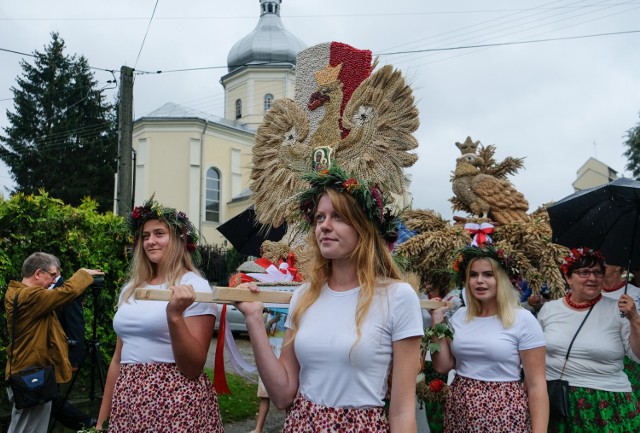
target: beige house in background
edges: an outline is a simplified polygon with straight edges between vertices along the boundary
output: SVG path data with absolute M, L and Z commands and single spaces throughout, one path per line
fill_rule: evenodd
M 232 47 L 228 56 L 228 72 L 220 81 L 225 91 L 225 118 L 215 116 L 172 103 L 168 103 L 149 114 L 135 120 L 133 130 L 133 146 L 135 153 L 134 175 L 135 179 L 134 197 L 136 205 L 141 203 L 155 193 L 155 198 L 164 204 L 184 211 L 199 229 L 206 244 L 222 244 L 225 240 L 216 229 L 219 225 L 242 212 L 253 204 L 249 187 L 252 153 L 256 129 L 274 100 L 285 97 L 293 97 L 296 54 L 307 46 L 284 28 L 280 16 L 281 0 L 260 0 L 260 17 L 256 28 Z
M 595 187 L 606 184 L 618 178 L 617 172 L 602 162 L 592 157 L 591 157 L 577 170 L 577 178 L 572 185 L 575 191 L 579 191 Z

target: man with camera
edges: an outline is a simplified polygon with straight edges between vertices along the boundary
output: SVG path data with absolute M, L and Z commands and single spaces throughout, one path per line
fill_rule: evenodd
M 60 287 L 53 290 L 47 290 L 58 274 L 57 259 L 50 254 L 39 252 L 29 256 L 22 265 L 22 282 L 10 281 L 4 298 L 10 342 L 6 352 L 7 356 L 6 377 L 11 384 L 8 388 L 9 400 L 13 405 L 8 433 L 46 433 L 49 421 L 52 395 L 38 387 L 33 387 L 33 383 L 47 381 L 49 370 L 53 367 L 54 382 L 60 383 L 68 382 L 72 376 L 72 370 L 68 356 L 68 347 L 65 334 L 54 310 L 80 296 L 94 281 L 93 276 L 104 275 L 100 270 L 80 269 Z M 54 383 L 53 394 L 57 391 Z M 45 385 L 45 390 L 52 387 Z

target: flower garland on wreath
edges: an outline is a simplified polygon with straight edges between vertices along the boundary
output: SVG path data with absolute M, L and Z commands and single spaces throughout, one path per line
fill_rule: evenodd
M 569 255 L 564 258 L 562 263 L 560 267 L 563 273 L 563 274 L 567 274 L 569 269 L 574 263 L 578 261 L 583 257 L 591 256 L 597 258 L 595 259 L 604 260 L 604 258 L 600 251 L 596 250 L 586 247 L 582 247 L 578 248 L 574 248 L 570 250 Z
M 457 287 L 462 287 L 465 281 L 466 270 L 471 260 L 479 258 L 490 258 L 496 260 L 506 272 L 514 288 L 519 288 L 518 284 L 521 279 L 520 267 L 514 255 L 508 253 L 503 249 L 497 248 L 493 245 L 485 245 L 481 247 L 469 245 L 457 251 L 457 259 L 452 263 L 451 268 Z
M 310 187 L 298 195 L 299 208 L 304 221 L 308 225 L 312 224 L 315 216 L 313 214 L 317 206 L 321 193 L 329 189 L 333 189 L 341 193 L 347 193 L 353 197 L 364 212 L 368 219 L 374 223 L 379 232 L 387 242 L 394 242 L 397 238 L 397 231 L 399 223 L 398 215 L 389 207 L 380 185 L 366 182 L 349 175 L 334 164 L 329 168 L 316 172 L 310 172 L 302 177 L 310 183 Z
M 131 232 L 134 238 L 134 248 L 145 223 L 150 220 L 155 219 L 165 222 L 168 226 L 172 228 L 178 237 L 184 244 L 186 249 L 191 255 L 195 266 L 199 265 L 201 261 L 201 257 L 197 247 L 199 240 L 199 233 L 186 214 L 173 208 L 165 207 L 158 202 L 154 200 L 154 195 L 140 206 L 135 207 L 129 216 L 128 221 Z

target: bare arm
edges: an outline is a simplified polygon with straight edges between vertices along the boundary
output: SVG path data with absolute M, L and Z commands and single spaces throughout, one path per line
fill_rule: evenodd
M 525 381 L 529 403 L 529 410 L 532 422 L 532 433 L 543 433 L 547 432 L 548 421 L 549 417 L 549 404 L 546 381 L 545 364 L 545 347 L 540 347 L 532 349 L 520 351 L 520 357 L 524 371 Z
M 445 338 L 440 338 L 432 337 L 432 342 L 436 343 L 440 345 L 439 351 L 432 353 L 431 358 L 434 368 L 438 373 L 446 374 L 455 367 L 455 359 L 450 348 L 450 341 Z M 429 310 L 432 318 L 432 327 L 444 321 L 444 314 L 450 307 L 442 307 L 435 310 Z
M 420 369 L 420 347 L 421 337 L 412 337 L 393 342 L 393 361 L 389 417 L 391 433 L 403 433 L 416 432 L 417 427 L 416 422 L 416 377 Z
M 122 342 L 119 336 L 117 337 L 115 350 L 108 370 L 101 404 L 96 428 L 101 429 L 104 422 L 108 419 L 110 415 L 115 384 L 120 372 L 121 360 Z
M 215 315 L 205 315 L 193 316 L 185 318 L 183 314 L 187 307 L 192 304 L 195 299 L 195 292 L 190 284 L 170 287 L 173 293 L 166 310 L 167 320 L 173 354 L 179 371 L 189 379 L 196 379 L 202 372 L 213 335 L 215 322 Z
M 242 302 L 237 304 L 237 308 L 244 314 L 248 331 L 260 377 L 264 383 L 270 398 L 278 409 L 285 409 L 292 404 L 298 390 L 299 382 L 299 365 L 293 347 L 293 343 L 287 344 L 291 339 L 292 332 L 287 328 L 279 360 L 272 351 L 264 325 L 263 312 L 263 304 L 256 302 Z

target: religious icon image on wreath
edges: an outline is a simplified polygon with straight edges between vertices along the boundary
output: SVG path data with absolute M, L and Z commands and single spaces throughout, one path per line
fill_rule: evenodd
M 314 149 L 313 154 L 313 162 L 312 167 L 314 171 L 319 172 L 327 169 L 332 165 L 333 155 L 333 148 L 326 146 L 322 146 Z

